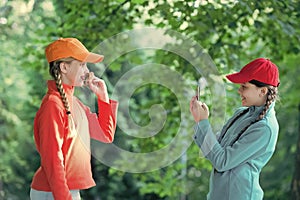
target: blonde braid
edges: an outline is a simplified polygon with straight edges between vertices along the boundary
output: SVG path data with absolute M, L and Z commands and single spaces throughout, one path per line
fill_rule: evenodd
M 62 85 L 61 75 L 60 70 L 60 63 L 65 62 L 69 63 L 70 62 L 74 59 L 70 58 L 66 58 L 68 59 L 61 59 L 50 63 L 50 67 L 49 72 L 54 79 L 56 83 L 56 86 L 59 92 L 63 103 L 66 110 L 66 112 L 68 115 L 71 114 L 70 107 L 69 103 Z
M 62 101 L 66 110 L 66 112 L 68 115 L 71 114 L 70 109 L 69 103 L 64 90 L 62 84 L 61 77 L 61 73 L 60 75 L 59 70 L 56 66 L 54 69 L 54 73 L 55 77 L 56 86 L 61 96 Z M 61 63 L 58 63 L 58 67 L 59 65 Z M 53 64 L 56 65 L 56 64 L 57 63 Z
M 69 102 L 63 88 L 61 76 L 60 65 L 63 62 L 69 63 L 73 61 L 75 59 L 71 58 L 64 58 L 66 59 L 61 59 L 50 63 L 49 73 L 54 79 L 56 83 L 56 86 L 59 92 L 63 103 L 66 110 L 66 114 L 68 115 L 68 121 L 70 137 L 72 137 L 76 136 L 77 130 L 76 132 L 75 124 L 73 118 L 71 114 Z

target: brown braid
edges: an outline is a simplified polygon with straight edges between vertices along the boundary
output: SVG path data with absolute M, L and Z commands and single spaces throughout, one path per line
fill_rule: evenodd
M 222 135 L 221 134 L 218 140 L 220 143 L 221 141 L 224 137 L 225 136 L 227 131 L 236 120 L 243 115 L 249 111 L 249 108 L 248 108 L 246 109 L 245 109 L 241 112 L 233 119 L 232 120 L 228 126 L 225 127 L 227 127 L 226 130 L 222 131 L 223 132 Z
M 272 102 L 276 100 L 277 98 L 277 87 L 271 86 L 267 86 L 268 88 L 267 99 L 263 109 L 258 118 L 258 120 L 264 119 L 262 118 L 264 117 Z
M 266 87 L 268 88 L 267 99 L 263 109 L 259 115 L 256 120 L 253 121 L 240 132 L 235 140 L 231 142 L 230 146 L 232 146 L 241 136 L 246 130 L 247 129 L 253 124 L 263 119 L 270 106 L 272 102 L 276 100 L 278 95 L 278 88 L 273 86 L 262 83 L 255 80 L 249 81 L 251 83 L 259 87 Z
M 55 61 L 51 62 L 50 65 L 49 72 L 50 74 L 54 79 L 56 83 L 56 86 L 59 92 L 63 103 L 66 110 L 66 112 L 68 115 L 71 114 L 70 107 L 69 103 L 62 85 L 61 74 L 60 67 L 60 63 L 64 62 L 69 63 L 75 59 L 72 58 L 65 58 L 67 59 L 62 59 Z

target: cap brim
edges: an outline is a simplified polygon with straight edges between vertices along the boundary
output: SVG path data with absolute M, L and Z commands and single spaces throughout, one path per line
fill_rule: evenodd
M 89 52 L 89 53 L 85 58 L 83 61 L 85 62 L 92 63 L 97 63 L 103 61 L 104 57 L 103 55 L 93 53 Z
M 235 73 L 227 75 L 226 76 L 227 79 L 234 83 L 244 83 L 250 81 L 248 76 L 243 75 L 242 73 L 238 72 L 239 73 Z

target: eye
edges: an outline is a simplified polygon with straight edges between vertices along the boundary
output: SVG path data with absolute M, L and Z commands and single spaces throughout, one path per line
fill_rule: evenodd
M 240 87 L 243 91 L 244 90 L 247 88 L 245 85 L 241 85 Z

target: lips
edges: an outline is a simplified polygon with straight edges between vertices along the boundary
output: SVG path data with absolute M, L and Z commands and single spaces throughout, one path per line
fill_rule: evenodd
M 87 81 L 89 78 L 89 73 L 87 73 L 81 76 L 80 77 L 83 81 Z
M 247 100 L 246 99 L 245 97 L 241 97 L 242 104 L 243 103 Z

